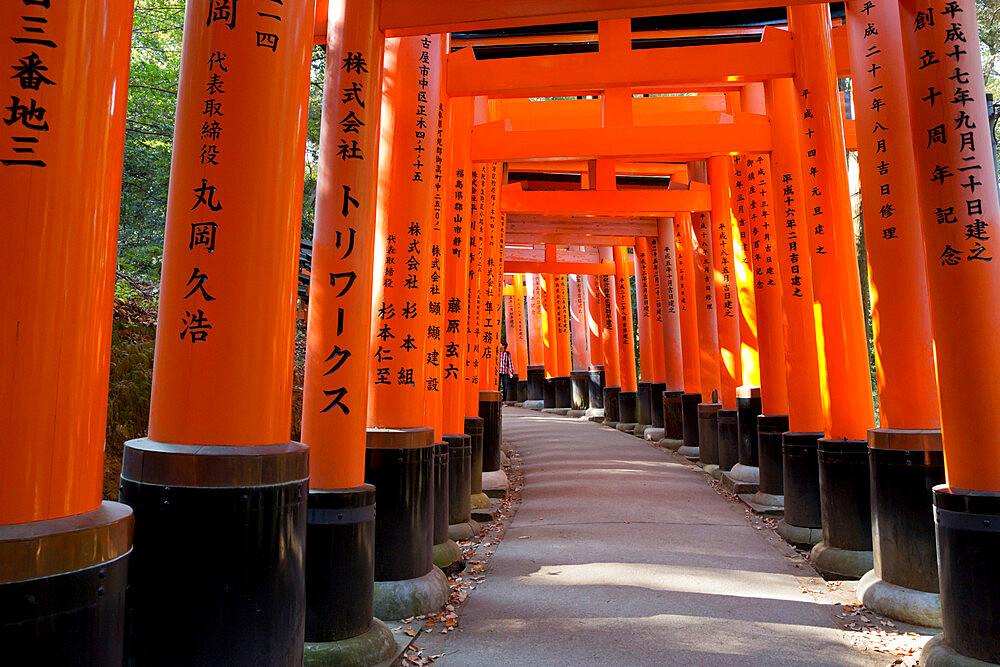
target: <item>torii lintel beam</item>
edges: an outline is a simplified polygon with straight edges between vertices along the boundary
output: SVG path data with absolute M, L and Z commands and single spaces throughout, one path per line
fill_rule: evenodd
M 603 263 L 535 262 L 505 260 L 504 265 L 504 272 L 509 274 L 516 273 L 554 274 L 599 275 L 615 275 L 615 267 L 613 263 L 601 262 Z
M 503 59 L 476 60 L 471 49 L 464 49 L 451 55 L 448 60 L 448 93 L 451 97 L 482 95 L 498 97 L 533 97 L 566 93 L 595 93 L 609 88 L 626 87 L 637 89 L 680 85 L 737 84 L 792 76 L 794 72 L 791 36 L 786 30 L 766 28 L 761 42 L 618 51 L 606 50 L 595 53 L 564 54 Z
M 568 215 L 598 215 L 614 217 L 634 217 L 638 216 L 669 217 L 679 211 L 711 211 L 710 189 L 678 190 L 657 189 L 633 190 L 527 191 L 515 186 L 504 186 L 502 204 L 505 213 Z M 654 236 L 656 233 L 631 233 L 630 236 Z M 591 228 L 592 233 L 600 233 L 595 229 Z
M 507 131 L 504 121 L 476 125 L 472 134 L 471 155 L 474 162 L 555 159 L 564 160 L 606 158 L 634 160 L 656 158 L 663 160 L 694 160 L 737 152 L 758 153 L 771 151 L 771 128 L 766 117 L 739 113 L 733 122 L 725 122 L 727 115 L 721 115 L 724 122 L 651 126 L 525 131 Z

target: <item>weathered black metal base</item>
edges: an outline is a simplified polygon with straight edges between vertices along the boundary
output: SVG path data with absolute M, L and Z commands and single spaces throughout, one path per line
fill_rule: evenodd
M 555 377 L 545 377 L 543 385 L 543 401 L 544 409 L 552 409 L 556 408 L 556 394 Z
M 517 394 L 518 374 L 513 375 L 508 377 L 504 386 L 504 395 L 503 400 L 509 403 L 513 403 L 517 402 Z
M 694 394 L 684 393 L 681 398 L 682 408 L 682 423 L 684 447 L 694 448 L 698 448 L 700 440 L 698 412 L 698 407 L 701 402 L 702 395 L 700 393 Z
M 125 602 L 133 521 L 131 508 L 118 503 L 104 502 L 94 511 L 62 518 L 0 526 L 0 656 L 0 662 L 12 665 L 78 665 L 93 667 L 122 664 L 125 635 Z
M 759 474 L 759 492 L 771 496 L 784 496 L 783 472 L 782 436 L 789 428 L 788 415 L 758 415 L 757 420 L 757 431 Z
M 720 403 L 700 403 L 698 407 L 699 433 L 699 454 L 698 458 L 702 465 L 713 465 L 718 466 L 719 462 L 718 439 L 718 412 L 721 407 Z
M 869 450 L 872 528 L 875 573 L 883 581 L 909 589 L 932 593 L 939 592 L 939 583 L 933 517 L 933 488 L 945 482 L 941 434 L 940 430 L 903 430 L 878 428 L 869 431 Z
M 618 422 L 623 423 L 637 423 L 637 391 L 620 391 L 618 395 Z
M 125 444 L 119 498 L 135 512 L 134 548 L 129 566 L 126 659 L 128 665 L 301 665 L 306 611 L 305 586 L 305 550 L 308 484 L 308 448 L 298 443 L 266 446 L 203 446 L 164 444 L 141 438 Z
M 449 446 L 447 442 L 441 441 L 434 444 L 433 481 L 434 516 L 433 539 L 433 546 L 448 542 L 449 512 Z
M 758 432 L 759 423 L 758 417 L 762 412 L 762 404 L 758 389 L 753 387 L 750 391 L 754 394 L 748 397 L 743 396 L 737 397 L 737 405 L 739 429 L 739 437 L 738 462 L 744 466 L 759 467 Z
M 466 417 L 464 421 L 465 432 L 470 438 L 471 461 L 470 466 L 470 487 L 472 496 L 482 493 L 483 449 L 484 419 L 477 417 L 471 418 Z
M 588 391 L 590 407 L 600 409 L 604 407 L 604 398 L 605 376 L 604 366 L 600 365 L 592 367 L 589 372 Z
M 1000 559 L 1000 493 L 951 489 L 944 484 L 933 488 L 944 642 L 960 655 L 990 663 L 1000 664 L 1000 570 L 996 567 Z
M 434 458 L 433 429 L 421 427 L 405 429 L 368 429 L 367 436 L 365 480 L 376 487 L 375 581 L 394 581 L 414 579 L 423 576 L 433 567 L 434 509 Z
M 738 412 L 734 409 L 718 409 L 717 414 L 717 438 L 718 464 L 721 471 L 727 472 L 739 462 L 738 454 L 739 446 Z
M 837 440 L 822 438 L 818 440 L 818 459 L 823 541 L 814 547 L 812 561 L 814 566 L 828 578 L 858 579 L 872 567 L 872 534 L 870 492 L 870 476 L 868 460 L 868 442 L 863 440 Z M 824 558 L 825 553 L 835 554 Z
M 662 401 L 664 425 L 664 438 L 670 440 L 678 440 L 683 441 L 684 437 L 684 425 L 682 401 L 684 394 L 682 391 L 664 391 Z
M 560 409 L 570 409 L 572 404 L 572 397 L 571 378 L 568 376 L 557 376 L 553 380 L 555 395 L 555 408 Z
M 516 395 L 515 402 L 519 403 L 523 403 L 528 400 L 528 380 L 518 379 L 516 386 Z
M 571 408 L 574 410 L 587 410 L 590 406 L 589 393 L 590 371 L 572 371 L 570 376 L 571 384 Z
M 652 402 L 651 383 L 644 381 L 637 383 L 636 400 L 636 423 L 642 425 L 651 425 L 652 421 Z
M 544 385 L 545 375 L 544 366 L 537 365 L 535 366 L 528 366 L 527 373 L 527 391 L 526 400 L 544 400 Z
M 619 421 L 619 401 L 620 387 L 605 387 L 603 391 L 604 419 L 604 423 L 610 425 L 616 425 Z
M 654 428 L 665 428 L 664 423 L 664 400 L 663 395 L 666 390 L 666 383 L 655 382 L 650 384 L 650 425 Z
M 818 529 L 822 527 L 822 519 L 819 484 L 819 467 L 817 453 L 817 441 L 824 435 L 820 432 L 787 432 L 782 435 L 783 460 L 784 520 L 787 524 L 807 529 Z
M 449 505 L 448 520 L 450 525 L 465 523 L 471 521 L 471 473 L 472 441 L 471 437 L 465 434 L 443 435 L 444 442 L 448 443 L 448 469 L 449 473 L 448 500 Z
M 370 483 L 356 487 L 332 490 L 310 489 L 308 497 L 306 553 L 306 642 L 333 642 L 363 635 L 370 630 L 372 622 L 374 585 L 375 489 Z
M 479 415 L 483 420 L 482 471 L 488 472 L 500 469 L 501 437 L 501 405 L 499 392 L 491 391 L 479 391 Z

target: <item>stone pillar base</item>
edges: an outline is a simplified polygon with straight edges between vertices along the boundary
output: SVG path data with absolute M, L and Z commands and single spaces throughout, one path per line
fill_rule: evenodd
M 893 619 L 923 627 L 938 628 L 942 627 L 940 594 L 905 588 L 882 580 L 872 569 L 861 577 L 857 589 L 857 599 L 869 609 Z
M 810 555 L 810 563 L 828 580 L 858 580 L 873 567 L 873 555 L 872 551 L 849 550 L 830 546 L 821 541 L 812 548 Z
M 389 661 L 400 648 L 388 626 L 378 618 L 373 618 L 371 628 L 364 634 L 347 639 L 329 642 L 306 642 L 304 648 L 303 667 L 339 667 L 345 665 L 374 665 Z
M 450 592 L 447 578 L 440 568 L 433 566 L 430 571 L 419 577 L 396 581 L 375 581 L 374 615 L 385 620 L 397 620 L 427 614 L 438 610 L 444 606 Z
M 777 526 L 776 531 L 781 537 L 791 544 L 801 547 L 810 547 L 817 544 L 822 540 L 822 529 L 818 527 L 806 527 L 790 524 L 784 519 L 779 521 Z

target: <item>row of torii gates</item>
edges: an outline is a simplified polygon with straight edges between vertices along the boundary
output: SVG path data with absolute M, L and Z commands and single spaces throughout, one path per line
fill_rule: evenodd
M 864 602 L 892 616 L 945 628 L 923 653 L 927 664 L 960 658 L 1000 663 L 1000 417 L 992 407 L 1000 365 L 996 336 L 1000 278 L 993 237 L 999 206 L 973 0 L 849 0 L 844 11 L 796 0 L 764 29 L 745 25 L 765 0 L 558 0 L 511 4 L 388 0 L 187 0 L 148 437 L 126 443 L 118 503 L 101 501 L 109 346 L 132 11 L 130 0 L 20 0 L 1 8 L 4 118 L 0 155 L 4 209 L 0 367 L 0 642 L 8 657 L 43 664 L 293 664 L 322 663 L 382 657 L 392 639 L 374 616 L 400 618 L 440 608 L 448 589 L 442 570 L 462 558 L 451 540 L 472 534 L 471 509 L 486 506 L 482 479 L 501 477 L 497 364 L 504 294 L 509 294 L 506 331 L 519 378 L 506 398 L 538 408 L 572 409 L 651 437 L 723 473 L 759 510 L 784 506 L 783 534 L 794 543 L 813 544 L 813 564 L 830 577 L 864 577 Z M 289 441 L 296 281 L 311 49 L 325 41 L 327 53 L 300 443 Z M 846 161 L 847 149 L 858 151 L 877 372 L 878 422 L 874 413 Z M 636 377 L 629 285 L 636 276 L 640 373 Z M 852 78 L 855 119 L 847 120 L 837 78 Z M 497 29 L 576 22 L 530 33 Z

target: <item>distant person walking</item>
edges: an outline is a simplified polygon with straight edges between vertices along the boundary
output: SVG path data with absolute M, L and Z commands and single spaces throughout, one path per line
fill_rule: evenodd
M 514 374 L 514 371 L 510 354 L 507 349 L 507 345 L 505 342 L 501 344 L 501 349 L 499 355 L 499 389 L 502 399 L 506 399 L 506 390 L 507 384 Z

